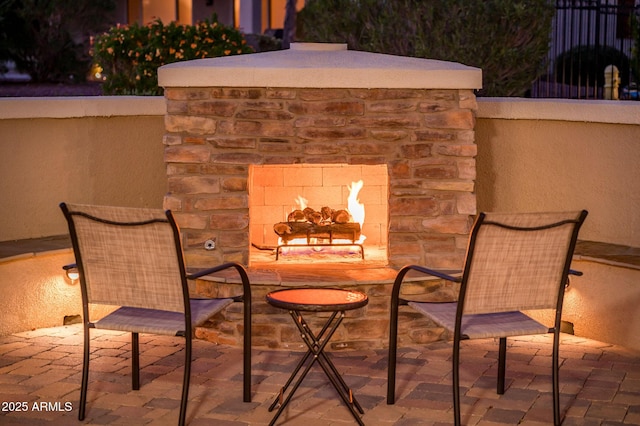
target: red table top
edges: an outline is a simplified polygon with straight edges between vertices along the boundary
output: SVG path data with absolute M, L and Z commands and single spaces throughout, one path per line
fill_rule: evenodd
M 359 291 L 353 290 L 325 288 L 294 288 L 292 289 L 276 290 L 266 295 L 267 301 L 274 306 L 281 308 L 294 310 L 324 312 L 325 311 L 339 311 L 356 309 L 365 306 L 368 302 L 367 295 Z

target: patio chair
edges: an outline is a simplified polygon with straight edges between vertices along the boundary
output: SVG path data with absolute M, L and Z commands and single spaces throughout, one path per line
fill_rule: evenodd
M 139 333 L 179 336 L 186 338 L 184 371 L 179 419 L 180 426 L 185 423 L 191 367 L 193 328 L 202 324 L 233 302 L 243 302 L 243 401 L 251 401 L 251 297 L 249 280 L 244 267 L 235 263 L 227 263 L 187 275 L 184 262 L 179 229 L 171 212 L 162 210 L 100 206 L 78 205 L 62 203 L 60 205 L 68 224 L 80 280 L 83 304 L 84 352 L 80 402 L 78 418 L 82 421 L 85 416 L 90 354 L 90 328 L 105 329 L 131 332 L 132 360 L 132 389 L 140 389 L 139 366 Z M 188 280 L 215 273 L 229 268 L 236 269 L 243 287 L 241 294 L 235 297 L 212 299 L 189 297 Z M 89 306 L 94 304 L 118 306 L 116 310 L 96 321 L 90 318 Z
M 453 274 L 414 265 L 404 267 L 398 273 L 393 286 L 391 302 L 387 404 L 394 404 L 398 317 L 399 305 L 408 305 L 426 316 L 453 335 L 453 353 L 452 360 L 454 419 L 456 425 L 461 425 L 460 390 L 460 341 L 470 339 L 499 338 L 497 385 L 497 394 L 504 394 L 507 338 L 512 336 L 553 333 L 552 376 L 554 425 L 561 424 L 559 401 L 559 338 L 563 297 L 569 274 L 582 275 L 570 269 L 571 262 L 579 230 L 587 215 L 586 211 L 563 213 L 532 213 L 516 214 L 480 213 L 472 228 L 462 274 Z M 400 297 L 400 288 L 408 271 L 415 271 L 460 284 L 458 299 L 454 302 L 415 302 Z M 532 319 L 521 310 L 551 309 L 555 311 L 554 325 L 550 327 Z

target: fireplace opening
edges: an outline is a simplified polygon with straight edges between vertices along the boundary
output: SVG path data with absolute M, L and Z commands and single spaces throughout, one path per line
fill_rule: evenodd
M 387 264 L 388 228 L 388 174 L 386 165 L 309 164 L 297 165 L 251 165 L 249 171 L 250 265 L 264 264 L 336 262 L 353 262 L 369 264 Z

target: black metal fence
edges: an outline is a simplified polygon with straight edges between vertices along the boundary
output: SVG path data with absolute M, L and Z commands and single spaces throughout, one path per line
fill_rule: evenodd
M 556 13 L 553 24 L 548 62 L 547 73 L 533 83 L 530 97 L 589 99 L 616 99 L 616 95 L 606 80 L 615 78 L 613 69 L 608 65 L 614 65 L 618 69 L 619 87 L 617 98 L 623 99 L 638 99 L 636 87 L 640 75 L 634 75 L 633 56 L 634 47 L 632 17 L 640 17 L 640 4 L 636 4 L 636 0 L 556 0 Z

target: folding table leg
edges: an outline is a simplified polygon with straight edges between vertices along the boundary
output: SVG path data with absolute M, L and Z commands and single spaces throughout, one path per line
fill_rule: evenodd
M 353 395 L 352 391 L 345 382 L 333 363 L 323 349 L 319 349 L 313 352 L 319 357 L 318 362 L 331 381 L 331 374 L 332 372 L 335 379 L 332 383 L 347 405 L 355 405 L 360 413 L 364 415 L 364 411 Z M 316 338 L 313 333 L 304 320 L 301 324 L 308 334 L 311 339 L 311 342 L 306 342 L 308 346 L 310 344 L 317 344 L 319 342 L 326 327 L 320 333 Z M 340 312 L 339 322 L 341 322 L 344 317 L 344 312 Z M 330 321 L 336 316 L 337 312 L 335 312 Z M 342 387 L 338 388 L 338 383 Z M 327 342 L 329 338 L 326 339 L 325 342 Z M 328 369 L 332 370 L 330 373 Z
M 340 316 L 336 319 L 338 312 L 334 312 L 326 322 L 317 337 L 314 334 L 300 313 L 296 311 L 289 311 L 301 334 L 302 339 L 308 347 L 308 350 L 268 410 L 272 411 L 279 402 L 280 406 L 269 426 L 274 424 L 308 373 L 313 364 L 317 361 L 338 393 L 349 409 L 359 425 L 364 425 L 354 406 L 363 415 L 364 411 L 353 395 L 352 391 L 346 384 L 333 364 L 324 351 L 326 345 L 344 318 L 344 311 L 340 312 Z M 296 382 L 287 397 L 282 402 L 283 394 L 294 379 L 304 364 L 312 356 L 311 363 L 308 363 L 301 375 Z M 320 341 L 328 329 L 328 333 L 322 342 Z
M 322 361 L 320 360 L 322 356 L 318 359 L 318 364 L 322 367 L 330 381 L 351 412 L 358 423 L 363 424 L 354 406 L 355 406 L 360 414 L 364 414 L 364 411 L 353 395 L 351 389 L 347 386 L 339 375 L 332 374 L 329 368 L 322 363 L 328 361 L 326 358 Z M 331 369 L 336 369 L 329 361 L 329 365 L 332 365 Z
M 277 396 L 269 408 L 270 413 L 279 403 L 282 404 L 282 397 L 284 393 L 293 381 L 303 365 L 313 353 L 312 349 L 309 348 L 303 358 L 298 363 L 294 370 L 285 384 L 281 389 L 279 396 Z M 295 311 L 289 311 L 289 312 L 300 331 L 302 335 L 309 334 L 317 342 L 319 339 L 316 339 L 301 315 Z M 337 315 L 338 312 L 334 312 L 325 324 L 319 334 L 320 339 L 321 338 L 327 330 Z M 310 345 L 305 341 L 308 347 Z M 302 329 L 299 328 L 301 324 Z
M 334 382 L 334 386 L 341 395 L 343 399 L 348 405 L 354 404 L 362 415 L 364 411 L 356 399 L 351 390 L 345 382 L 333 363 L 324 351 L 324 344 L 322 349 L 318 348 L 317 344 L 319 343 L 330 322 L 332 321 L 338 312 L 335 312 L 330 319 L 325 325 L 317 337 L 314 334 L 302 318 L 301 323 L 311 339 L 311 343 L 315 344 L 317 349 L 315 353 L 319 358 L 319 363 L 324 370 L 326 375 L 331 379 L 329 371 L 323 366 L 322 361 L 326 363 L 327 368 L 330 368 L 335 378 L 342 388 L 344 394 L 341 393 L 337 385 Z M 344 318 L 344 311 L 340 311 L 340 316 L 335 327 L 336 329 L 338 325 Z M 325 343 L 329 340 L 331 335 L 333 335 L 333 330 L 330 335 L 326 338 Z
M 289 378 L 285 384 L 281 389 L 279 394 L 274 400 L 270 406 L 268 411 L 270 412 L 273 411 L 278 404 L 282 405 L 283 395 L 289 386 L 293 381 L 300 369 L 309 358 L 311 355 L 311 351 L 308 351 L 304 356 L 298 363 L 294 371 Z
M 284 395 L 285 388 L 282 388 L 279 394 L 269 410 L 272 411 L 275 406 L 280 402 L 281 402 L 278 410 L 269 424 L 271 426 L 273 426 L 278 418 L 281 414 L 308 373 L 316 359 L 317 358 L 313 358 L 311 362 L 306 366 L 301 375 L 295 383 L 287 397 L 282 402 L 283 393 Z

